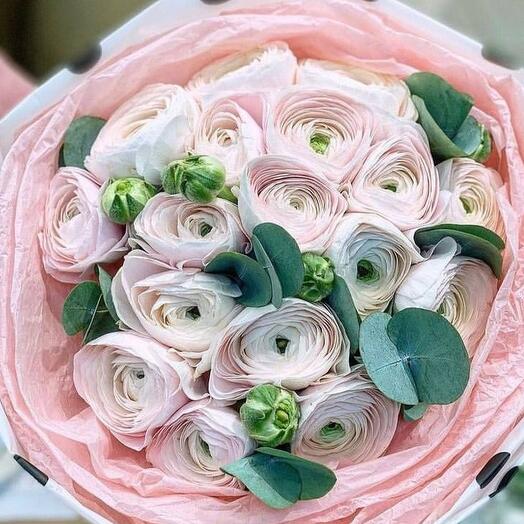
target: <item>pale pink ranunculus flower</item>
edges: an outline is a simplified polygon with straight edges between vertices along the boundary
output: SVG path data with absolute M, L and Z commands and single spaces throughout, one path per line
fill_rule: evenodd
M 95 264 L 113 262 L 119 259 L 128 251 L 126 227 L 111 222 L 100 206 L 101 189 L 92 174 L 82 169 L 73 167 L 60 168 L 51 181 L 45 209 L 44 227 L 39 236 L 42 253 L 42 259 L 45 271 L 59 281 L 70 283 L 77 283 L 89 276 L 93 271 Z
M 295 82 L 297 60 L 286 42 L 270 42 L 248 50 L 229 55 L 212 63 L 194 75 L 185 87 L 199 96 L 209 100 L 220 96 L 227 92 L 262 92 L 290 86 Z
M 101 422 L 124 445 L 138 451 L 142 449 L 150 443 L 155 430 L 166 422 L 173 413 L 182 407 L 190 400 L 202 399 L 206 394 L 203 380 L 193 378 L 192 370 L 176 353 L 165 346 L 147 337 L 129 331 L 109 333 L 87 344 L 75 355 L 73 378 L 77 392 L 87 403 Z
M 297 73 L 297 83 L 302 85 L 340 89 L 345 91 L 352 97 L 364 103 L 376 106 L 392 115 L 416 121 L 418 117 L 418 113 L 412 100 L 410 91 L 405 82 L 396 76 L 369 70 L 353 65 L 314 59 L 305 59 L 300 62 Z
M 170 162 L 184 157 L 193 150 L 195 130 L 200 113 L 199 104 L 182 86 L 165 84 L 153 84 L 144 88 L 123 104 L 113 113 L 100 132 L 85 162 L 86 167 L 103 182 L 112 177 L 119 178 L 133 176 L 142 177 L 151 184 L 159 185 L 161 181 L 161 173 Z
M 222 472 L 220 468 L 238 460 L 252 453 L 256 447 L 255 443 L 249 436 L 236 411 L 225 403 L 207 398 L 203 400 L 190 402 L 176 412 L 155 435 L 146 452 L 147 460 L 155 467 L 167 474 L 176 478 L 182 478 L 197 486 L 233 487 L 241 488 L 240 482 L 234 477 Z
M 484 336 L 486 322 L 491 310 L 492 304 L 497 292 L 497 279 L 488 266 L 481 260 L 459 255 L 460 249 L 453 238 L 444 238 L 435 248 L 428 259 L 412 267 L 406 278 L 396 292 L 394 306 L 396 310 L 414 307 L 438 311 L 455 327 L 463 339 L 469 353 L 473 353 L 480 339 Z
M 347 202 L 333 183 L 316 173 L 315 166 L 307 162 L 291 156 L 266 155 L 258 158 L 249 163 L 241 180 L 240 186 L 238 206 L 242 224 L 251 233 L 257 224 L 265 222 L 274 222 L 285 228 L 294 237 L 302 251 L 323 252 L 327 247 L 334 230 L 347 209 Z
M 375 213 L 390 220 L 403 231 L 424 226 L 433 219 L 438 210 L 439 200 L 439 184 L 438 173 L 434 165 L 426 136 L 419 125 L 404 121 L 390 119 L 385 121 L 379 141 L 367 151 L 366 159 L 346 186 L 348 193 L 350 211 Z
M 212 343 L 233 318 L 237 316 L 243 308 L 234 301 L 242 292 L 228 277 L 204 273 L 194 269 L 185 270 L 175 269 L 159 259 L 140 250 L 134 250 L 125 257 L 123 265 L 113 279 L 112 294 L 115 308 L 120 319 L 126 326 L 137 332 L 148 335 L 171 348 L 191 366 L 200 370 L 200 362 Z
M 362 366 L 358 366 L 348 376 L 336 378 L 323 384 L 312 386 L 300 393 L 300 407 L 301 415 L 297 431 L 292 442 L 292 453 L 310 460 L 327 464 L 333 468 L 356 464 L 380 457 L 387 449 L 395 433 L 398 421 L 399 404 L 385 397 L 367 376 Z
M 134 247 L 139 247 L 152 254 L 161 254 L 172 266 L 201 268 L 220 253 L 229 251 L 242 252 L 246 250 L 248 241 L 241 224 L 237 206 L 229 201 L 219 198 L 208 204 L 203 204 L 191 202 L 181 195 L 170 195 L 166 193 L 159 193 L 149 200 L 140 214 L 135 220 L 131 229 L 130 244 Z
M 384 311 L 393 297 L 397 289 L 408 275 L 412 264 L 417 263 L 423 260 L 416 245 L 391 222 L 377 215 L 369 213 L 350 213 L 343 218 L 336 229 L 330 246 L 326 252 L 333 262 L 337 273 L 346 281 L 359 314 L 363 317 L 375 312 Z
M 344 330 L 330 309 L 322 304 L 314 304 L 297 299 L 285 299 L 280 309 L 269 306 L 261 308 L 246 308 L 228 325 L 212 346 L 209 355 L 212 359 L 209 387 L 211 397 L 223 400 L 238 400 L 245 397 L 252 387 L 260 384 L 271 383 L 292 390 L 300 390 L 338 375 L 342 376 L 350 372 L 349 357 L 350 345 Z
M 316 166 L 316 172 L 336 183 L 352 179 L 366 158 L 369 150 L 376 141 L 379 127 L 384 116 L 389 119 L 390 115 L 355 100 L 342 91 L 303 86 L 294 86 L 288 89 L 276 92 L 269 99 L 265 109 L 264 128 L 267 150 L 271 154 L 295 156 Z
M 498 172 L 470 159 L 461 158 L 448 160 L 437 165 L 440 181 L 440 195 L 443 202 L 443 208 L 441 213 L 435 220 L 440 223 L 453 223 L 481 225 L 504 237 L 504 225 L 500 209 L 499 196 L 504 192 L 502 180 Z
M 238 185 L 243 170 L 247 162 L 263 154 L 265 150 L 262 129 L 254 119 L 241 105 L 231 98 L 224 98 L 216 101 L 204 108 L 195 133 L 195 153 L 209 155 L 218 159 L 223 163 L 226 169 L 226 186 L 232 186 Z

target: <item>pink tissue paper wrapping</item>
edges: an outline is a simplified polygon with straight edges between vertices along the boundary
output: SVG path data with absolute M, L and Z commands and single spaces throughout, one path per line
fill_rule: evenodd
M 96 67 L 76 89 L 22 130 L 7 155 L 0 172 L 0 294 L 0 399 L 27 458 L 87 506 L 114 522 L 249 524 L 308 523 L 379 523 L 398 524 L 432 522 L 447 512 L 524 414 L 524 231 L 520 222 L 524 211 L 524 88 L 510 75 L 493 75 L 480 64 L 452 52 L 362 3 L 339 0 L 303 0 L 232 12 L 177 28 Z M 323 499 L 300 503 L 285 511 L 270 510 L 248 493 L 229 487 L 204 490 L 167 476 L 147 463 L 143 454 L 123 447 L 99 422 L 73 388 L 72 362 L 81 340 L 66 337 L 60 323 L 61 306 L 69 287 L 53 280 L 43 272 L 37 234 L 41 230 L 46 193 L 57 164 L 59 148 L 67 126 L 75 116 L 89 114 L 105 117 L 146 84 L 161 82 L 185 84 L 195 72 L 223 55 L 273 40 L 286 40 L 297 56 L 350 62 L 402 76 L 421 69 L 435 72 L 474 97 L 479 118 L 490 125 L 496 147 L 489 163 L 500 171 L 506 185 L 499 198 L 513 206 L 502 205 L 507 234 L 504 276 L 482 341 L 475 354 L 469 386 L 463 397 L 452 406 L 432 407 L 422 421 L 414 424 L 402 423 L 385 457 L 337 470 L 338 485 Z

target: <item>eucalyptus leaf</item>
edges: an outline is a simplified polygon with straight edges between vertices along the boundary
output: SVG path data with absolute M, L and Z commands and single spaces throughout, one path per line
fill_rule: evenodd
M 111 291 L 112 279 L 110 275 L 98 264 L 97 269 L 100 287 L 102 292 L 104 302 L 111 316 L 115 322 L 118 322 L 119 320 L 113 300 Z
M 415 95 L 423 99 L 427 109 L 436 123 L 449 138 L 453 138 L 456 134 L 473 107 L 473 100 L 470 95 L 458 91 L 445 80 L 436 74 L 425 72 L 418 72 L 413 74 L 406 79 L 406 83 L 412 95 Z
M 300 250 L 294 238 L 283 228 L 277 224 L 269 223 L 258 224 L 254 229 L 252 237 L 257 239 L 254 243 L 255 254 L 258 261 L 265 265 L 265 262 L 269 261 L 273 267 L 277 277 L 280 282 L 283 297 L 292 297 L 298 294 L 302 286 L 304 278 L 304 268 Z M 262 251 L 266 254 L 263 258 L 261 255 Z
M 349 289 L 344 279 L 337 275 L 335 277 L 332 293 L 324 300 L 335 313 L 343 326 L 350 341 L 351 354 L 355 354 L 358 351 L 359 343 L 360 319 L 355 306 Z
M 85 168 L 84 162 L 86 157 L 90 154 L 91 148 L 104 124 L 107 122 L 101 118 L 90 116 L 83 116 L 72 121 L 65 133 L 63 147 L 62 157 L 65 166 L 69 166 Z
M 413 422 L 418 420 L 422 418 L 428 409 L 428 405 L 424 403 L 422 403 L 412 406 L 403 406 L 403 416 L 406 421 Z
M 115 332 L 119 330 L 118 326 L 105 305 L 103 299 L 102 294 L 95 312 L 88 327 L 85 331 L 83 339 L 83 343 L 85 344 L 99 337 L 108 333 Z
M 419 248 L 424 249 L 437 245 L 439 241 L 446 237 L 451 237 L 459 244 L 461 249 L 460 254 L 481 260 L 488 264 L 498 279 L 501 275 L 503 259 L 501 253 L 505 246 L 503 239 L 492 231 L 482 226 L 465 224 L 442 224 L 418 229 L 414 236 L 414 240 Z
M 388 397 L 402 404 L 415 405 L 420 403 L 435 404 L 449 404 L 458 399 L 466 387 L 469 377 L 469 358 L 462 339 L 454 327 L 442 316 L 432 311 L 415 308 L 406 308 L 393 316 L 383 313 L 372 314 L 362 322 L 360 333 L 360 353 L 370 377 L 378 388 Z
M 284 509 L 289 507 L 299 500 L 302 487 L 301 479 L 297 470 L 286 462 L 274 457 L 259 453 L 256 453 L 221 468 L 226 473 L 238 478 L 253 494 L 267 505 L 275 509 Z
M 251 240 L 254 252 L 257 260 L 267 272 L 270 279 L 272 295 L 271 302 L 276 308 L 280 308 L 283 300 L 283 292 L 281 283 L 272 262 L 257 237 L 253 236 Z
M 205 272 L 210 273 L 226 275 L 236 282 L 243 294 L 236 300 L 241 304 L 251 307 L 261 307 L 271 303 L 272 289 L 270 278 L 260 263 L 245 255 L 231 252 L 218 254 L 209 264 L 205 265 Z
M 101 295 L 101 291 L 100 287 L 96 282 L 90 281 L 86 281 L 75 286 L 68 295 L 64 303 L 62 313 L 62 324 L 66 333 L 71 336 L 87 329 L 89 326 L 98 306 Z
M 473 100 L 469 95 L 458 91 L 441 77 L 432 73 L 419 72 L 410 76 L 406 81 L 412 95 L 412 99 L 419 113 L 419 122 L 425 131 L 430 144 L 432 153 L 440 159 L 468 157 L 483 163 L 488 157 L 491 151 L 491 137 L 486 128 L 469 114 L 473 105 Z
M 279 458 L 282 461 L 296 469 L 300 476 L 302 487 L 300 494 L 300 500 L 310 500 L 320 498 L 329 492 L 334 486 L 337 480 L 334 472 L 324 465 L 304 459 L 282 450 L 268 447 L 261 447 L 256 450 L 259 453 Z

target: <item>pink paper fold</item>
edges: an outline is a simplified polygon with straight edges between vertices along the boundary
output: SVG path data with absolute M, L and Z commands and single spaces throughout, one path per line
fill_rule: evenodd
M 408 29 L 386 15 L 378 15 L 372 4 L 334 0 L 304 0 L 250 9 L 178 28 L 97 67 L 74 91 L 21 132 L 6 157 L 0 175 L 0 399 L 27 458 L 85 504 L 117 523 L 197 524 L 364 523 L 411 524 L 433 522 L 448 510 L 524 414 L 524 230 L 520 224 L 524 209 L 524 89 L 512 76 L 490 74 L 480 59 L 477 64 Z M 285 511 L 270 510 L 252 496 L 235 488 L 203 489 L 164 474 L 147 463 L 144 454 L 127 449 L 110 435 L 75 391 L 72 381 L 72 362 L 81 340 L 66 337 L 60 325 L 60 309 L 69 287 L 51 280 L 43 271 L 37 237 L 40 230 L 47 189 L 54 174 L 63 133 L 74 116 L 89 114 L 105 117 L 143 86 L 154 82 L 184 83 L 197 71 L 220 56 L 272 40 L 286 40 L 297 56 L 344 61 L 403 76 L 416 69 L 430 70 L 447 78 L 459 89 L 470 92 L 487 121 L 495 123 L 497 151 L 489 162 L 503 175 L 514 212 L 509 206 L 503 209 L 508 244 L 505 255 L 505 275 L 486 328 L 486 334 L 475 354 L 468 392 L 453 406 L 433 407 L 420 423 L 401 425 L 386 457 L 337 470 L 338 482 L 333 491 L 323 499 L 300 503 Z

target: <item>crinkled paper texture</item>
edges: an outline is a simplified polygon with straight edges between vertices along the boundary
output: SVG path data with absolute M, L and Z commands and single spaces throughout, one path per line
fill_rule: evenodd
M 524 246 L 520 218 L 524 211 L 524 122 L 524 94 L 522 86 L 508 75 L 495 76 L 483 70 L 483 66 L 451 52 L 372 9 L 374 5 L 340 0 L 314 0 L 245 10 L 219 18 L 206 19 L 172 31 L 95 68 L 72 93 L 22 131 L 5 160 L 0 178 L 0 265 L 1 269 L 0 324 L 0 398 L 28 459 L 52 477 L 86 505 L 116 522 L 248 524 L 371 523 L 397 524 L 432 522 L 447 512 L 524 413 Z M 76 115 L 93 114 L 107 118 L 116 107 L 148 83 L 184 83 L 201 68 L 224 54 L 276 39 L 287 41 L 298 56 L 345 61 L 403 76 L 416 69 L 431 70 L 473 95 L 483 120 L 492 124 L 497 150 L 489 164 L 499 169 L 507 185 L 515 216 L 508 205 L 503 210 L 508 236 L 504 277 L 482 341 L 474 357 L 470 384 L 463 398 L 452 406 L 432 408 L 420 423 L 401 425 L 386 457 L 337 470 L 338 485 L 323 499 L 299 503 L 285 511 L 270 510 L 250 494 L 231 488 L 200 489 L 148 467 L 143 454 L 127 449 L 110 436 L 76 393 L 72 383 L 72 360 L 80 345 L 79 338 L 66 338 L 60 324 L 60 309 L 69 287 L 51 280 L 43 271 L 36 233 L 41 229 L 46 192 L 56 167 L 60 142 L 69 123 Z

